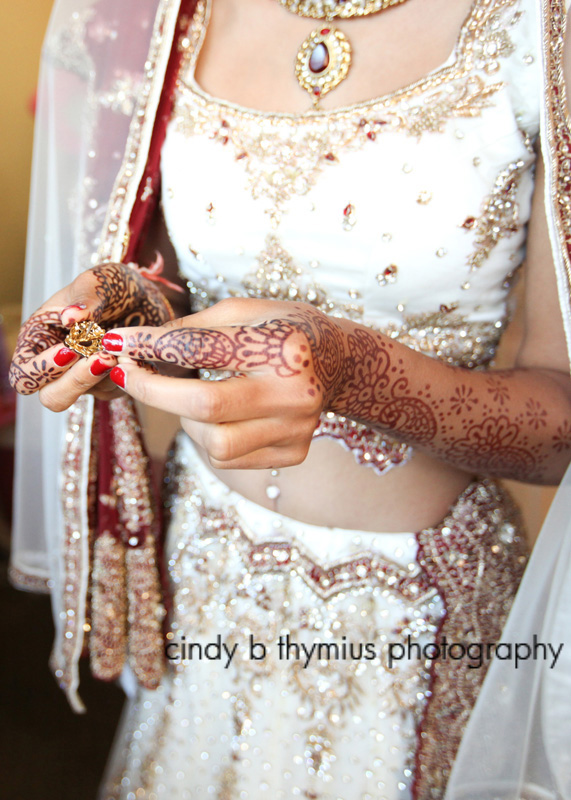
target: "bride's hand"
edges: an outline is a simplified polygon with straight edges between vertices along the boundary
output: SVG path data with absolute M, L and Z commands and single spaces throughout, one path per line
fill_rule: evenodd
M 208 454 L 212 465 L 219 468 L 256 468 L 281 467 L 300 463 L 305 458 L 320 415 L 341 385 L 344 357 L 344 342 L 339 320 L 333 320 L 308 304 L 250 299 L 228 299 L 194 315 L 176 320 L 157 329 L 148 327 L 112 330 L 104 338 L 104 348 L 119 358 L 119 365 L 111 372 L 111 379 L 141 402 L 180 416 L 183 428 Z M 229 370 L 236 374 L 222 381 L 191 380 L 147 373 L 135 361 L 174 364 L 191 369 Z
M 160 325 L 170 318 L 170 310 L 162 294 L 153 282 L 145 278 L 133 267 L 122 264 L 108 263 L 83 272 L 69 285 L 52 296 L 24 323 L 20 331 L 9 374 L 10 383 L 15 390 L 24 395 L 39 392 L 41 402 L 51 410 L 61 411 L 69 407 L 82 394 L 88 391 L 106 400 L 120 394 L 115 385 L 106 378 L 111 368 L 117 363 L 114 357 L 102 351 L 87 358 L 82 358 L 63 345 L 64 340 L 74 323 L 90 319 L 109 328 L 109 323 L 124 325 Z

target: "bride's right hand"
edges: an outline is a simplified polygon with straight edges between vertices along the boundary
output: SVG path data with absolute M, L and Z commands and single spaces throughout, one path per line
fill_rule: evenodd
M 86 391 L 106 401 L 122 394 L 106 376 L 118 360 L 103 351 L 83 359 L 63 344 L 71 326 L 78 322 L 91 319 L 105 327 L 144 325 L 159 326 L 172 318 L 169 305 L 154 282 L 145 278 L 133 267 L 122 264 L 108 263 L 83 272 L 70 284 L 53 295 L 22 325 L 9 372 L 10 383 L 17 392 L 26 395 L 38 392 L 42 404 L 54 411 L 64 411 Z

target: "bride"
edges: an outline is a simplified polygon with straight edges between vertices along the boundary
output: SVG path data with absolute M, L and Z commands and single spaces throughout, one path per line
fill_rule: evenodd
M 552 176 L 555 148 L 544 165 L 540 14 L 532 0 L 312 0 L 148 2 L 138 11 L 100 1 L 77 11 L 65 0 L 55 13 L 45 51 L 70 107 L 87 80 L 90 98 L 75 110 L 81 140 L 57 188 L 38 148 L 37 218 L 44 208 L 51 238 L 49 191 L 59 192 L 57 238 L 73 237 L 73 280 L 65 286 L 49 257 L 51 294 L 23 325 L 11 370 L 12 384 L 24 395 L 36 393 L 46 410 L 68 412 L 63 489 L 63 540 L 53 544 L 62 557 L 54 581 L 63 589 L 53 669 L 77 707 L 75 662 L 88 633 L 93 670 L 108 680 L 121 674 L 124 635 L 136 677 L 100 798 L 256 798 L 260 788 L 282 798 L 442 798 L 456 752 L 527 562 L 527 548 L 517 509 L 496 478 L 559 483 L 571 458 L 571 387 L 562 315 L 549 232 L 558 211 L 544 205 L 545 168 Z M 167 606 L 163 641 L 152 538 L 155 525 L 138 428 L 126 396 L 179 417 L 181 426 L 165 477 Z M 526 248 L 525 335 L 512 370 L 489 369 L 508 316 L 509 291 Z M 77 325 L 101 323 L 96 353 L 81 353 Z M 82 182 L 78 215 L 63 207 L 75 190 L 75 166 Z M 38 242 L 38 222 L 29 249 L 59 252 L 54 241 Z M 14 580 L 27 583 L 23 560 L 14 562 Z M 39 120 L 50 118 L 46 97 Z

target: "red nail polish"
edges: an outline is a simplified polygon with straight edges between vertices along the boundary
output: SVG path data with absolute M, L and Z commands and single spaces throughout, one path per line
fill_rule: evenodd
M 77 358 L 77 354 L 71 349 L 66 347 L 62 347 L 54 356 L 54 361 L 56 365 L 62 367 L 68 365 L 73 359 Z
M 92 375 L 96 376 L 100 376 L 108 372 L 112 369 L 112 366 L 107 364 L 100 359 L 96 359 L 90 366 L 90 371 Z
M 114 383 L 124 389 L 125 387 L 125 378 L 126 378 L 124 370 L 119 367 L 114 367 L 111 371 L 109 376 Z
M 111 352 L 121 352 L 123 348 L 123 338 L 119 334 L 111 333 L 107 333 L 103 336 L 102 341 L 103 347 L 107 350 Z
M 88 307 L 84 304 L 74 304 L 68 306 L 62 310 L 62 314 L 71 309 L 85 310 Z

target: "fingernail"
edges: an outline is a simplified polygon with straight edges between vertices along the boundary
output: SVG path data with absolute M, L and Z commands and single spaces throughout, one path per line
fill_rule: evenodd
M 83 311 L 88 307 L 84 304 L 75 304 L 65 307 L 60 314 L 60 318 L 63 320 L 64 315 L 66 315 L 67 321 L 67 326 L 70 327 L 74 325 L 77 321 L 77 318 L 74 316 L 69 316 L 70 312 L 75 311 Z
M 121 352 L 123 348 L 123 338 L 119 334 L 111 333 L 107 333 L 103 336 L 102 341 L 103 347 L 107 350 L 111 352 Z
M 125 387 L 126 378 L 124 370 L 121 368 L 116 366 L 111 370 L 109 378 L 117 385 L 124 389 Z
M 71 349 L 66 347 L 62 347 L 54 356 L 54 360 L 55 364 L 61 367 L 68 365 L 71 361 L 77 358 L 77 354 Z
M 92 375 L 96 376 L 100 376 L 108 372 L 112 369 L 112 366 L 97 358 L 90 366 L 90 371 Z

